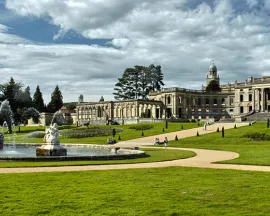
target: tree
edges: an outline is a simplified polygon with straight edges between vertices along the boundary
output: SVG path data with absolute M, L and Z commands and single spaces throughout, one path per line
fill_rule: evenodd
M 39 112 L 43 112 L 45 111 L 45 107 L 43 97 L 41 92 L 40 89 L 39 84 L 36 88 L 36 90 L 33 97 L 33 102 L 34 106 Z
M 221 90 L 221 89 L 217 81 L 215 80 L 214 80 L 210 81 L 210 82 L 206 88 L 206 91 L 209 92 L 220 92 Z
M 270 122 L 269 118 L 268 117 L 267 124 L 267 128 L 269 128 Z
M 164 76 L 161 70 L 161 66 L 159 65 L 156 66 L 152 64 L 149 66 L 150 70 L 152 79 L 151 80 L 151 88 L 149 88 L 153 91 L 157 91 L 161 89 L 161 86 L 164 86 L 163 80 Z
M 54 90 L 51 96 L 51 100 L 48 105 L 48 108 L 49 112 L 53 112 L 53 113 L 59 110 L 63 105 L 63 97 L 61 92 L 58 86 L 59 85 L 57 85 Z
M 102 95 L 99 101 L 100 102 L 104 102 L 104 97 Z
M 143 99 L 147 99 L 147 97 L 150 91 L 160 90 L 161 86 L 165 85 L 164 84 L 162 80 L 163 80 L 163 75 L 161 71 L 161 67 L 159 66 L 151 65 L 148 67 L 135 65 L 134 68 L 127 68 L 124 72 L 121 78 L 118 78 L 118 82 L 115 85 L 114 91 L 115 98 L 116 100 L 137 99 L 141 98 Z
M 222 127 L 222 137 L 223 139 L 225 134 L 224 131 L 224 127 Z
M 68 110 L 75 110 L 76 108 L 76 103 L 72 102 L 71 103 L 67 103 L 65 104 L 64 102 L 64 104 Z

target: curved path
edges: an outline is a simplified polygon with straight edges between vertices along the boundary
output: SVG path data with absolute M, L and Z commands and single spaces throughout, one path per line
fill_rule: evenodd
M 270 172 L 270 166 L 262 166 L 242 165 L 220 164 L 212 164 L 215 162 L 233 159 L 239 157 L 238 153 L 222 151 L 212 150 L 199 149 L 185 148 L 172 148 L 168 147 L 167 149 L 186 150 L 194 151 L 197 155 L 195 157 L 184 159 L 169 161 L 148 163 L 128 164 L 103 165 L 76 166 L 52 167 L 44 167 L 22 168 L 0 168 L 0 173 L 18 173 L 41 172 L 55 172 L 78 171 L 103 170 L 127 169 L 148 168 L 170 167 L 174 166 L 187 167 L 212 168 L 221 169 L 248 170 L 255 171 L 261 171 Z M 161 148 L 159 147 L 147 147 L 150 148 Z
M 235 159 L 235 158 L 239 157 L 239 153 L 232 152 L 212 150 L 201 149 L 185 148 L 173 148 L 169 147 L 166 149 L 185 150 L 194 151 L 197 155 L 195 157 L 184 159 L 169 161 L 148 163 L 128 164 L 101 165 L 75 166 L 52 167 L 8 168 L 0 168 L 0 173 L 18 173 L 41 172 L 55 172 L 78 171 L 101 170 L 128 169 L 147 168 L 170 167 L 174 166 L 187 167 L 209 168 L 222 169 L 246 170 L 255 171 L 259 171 L 270 172 L 270 166 L 239 165 L 227 164 L 214 164 L 215 162 Z M 176 133 L 179 138 L 194 136 L 196 135 L 197 131 L 202 132 L 199 134 L 204 134 L 208 133 L 215 132 L 217 127 L 220 127 L 224 125 L 224 128 L 227 129 L 234 127 L 235 123 L 231 124 L 216 124 L 212 126 L 209 126 L 207 131 L 203 131 L 202 128 L 197 128 L 181 131 L 175 132 L 159 135 L 160 139 L 165 136 L 167 136 L 169 140 L 174 140 Z M 148 137 L 142 138 L 135 140 L 123 142 L 118 144 L 120 147 L 127 146 L 141 146 L 147 144 L 151 144 L 150 140 L 151 142 L 156 136 Z M 237 127 L 241 126 L 245 126 L 247 124 L 237 124 Z M 161 148 L 159 147 L 144 147 L 147 148 Z

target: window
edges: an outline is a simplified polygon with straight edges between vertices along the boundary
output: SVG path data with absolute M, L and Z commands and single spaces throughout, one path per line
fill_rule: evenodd
M 249 106 L 249 111 L 252 111 L 252 106 Z
M 243 95 L 240 95 L 240 102 L 243 102 Z
M 207 97 L 206 102 L 206 104 L 209 105 L 209 99 Z
M 215 97 L 214 99 L 214 103 L 216 106 L 217 102 L 217 99 Z
M 201 106 L 201 98 L 199 98 L 198 101 L 198 106 Z
M 225 104 L 225 98 L 222 98 L 222 104 Z
M 171 99 L 170 95 L 167 99 L 167 103 L 170 104 L 171 104 Z
M 244 111 L 244 107 L 242 105 L 240 108 L 240 113 L 243 113 Z
M 252 101 L 252 94 L 249 94 L 249 101 Z

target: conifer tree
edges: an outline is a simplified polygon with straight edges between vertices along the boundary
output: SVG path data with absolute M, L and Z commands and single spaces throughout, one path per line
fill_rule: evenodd
M 100 102 L 104 102 L 104 97 L 102 95 L 99 101 Z
M 63 105 L 63 97 L 61 92 L 58 86 L 59 85 L 57 85 L 54 90 L 51 96 L 51 101 L 49 102 L 48 107 L 49 112 L 55 112 L 59 110 Z
M 43 112 L 45 111 L 45 107 L 43 97 L 41 92 L 40 89 L 39 84 L 36 88 L 36 90 L 33 97 L 33 102 L 34 106 L 39 112 Z

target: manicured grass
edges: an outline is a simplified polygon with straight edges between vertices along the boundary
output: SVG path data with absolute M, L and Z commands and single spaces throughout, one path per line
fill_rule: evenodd
M 169 216 L 190 215 L 194 216 L 209 215 L 219 215 L 236 216 L 241 215 L 250 216 L 258 215 L 262 216 L 269 215 L 270 204 L 269 200 L 270 186 L 270 173 L 224 170 L 170 167 L 171 168 L 142 169 L 76 172 L 49 173 L 5 174 L 0 175 L 0 181 L 2 186 L 0 188 L 1 199 L 0 215 L 10 216 L 17 215 L 24 216 L 33 215 L 63 215 L 67 216 L 72 215 L 102 215 L 117 216 L 146 215 Z
M 36 162 L 14 161 L 0 161 L 0 167 L 32 167 L 61 166 L 67 166 L 86 165 L 119 164 L 145 163 L 154 162 L 167 161 L 171 160 L 182 159 L 192 157 L 196 155 L 194 152 L 188 151 L 173 150 L 165 149 L 141 149 L 145 151 L 146 151 L 147 155 L 149 155 L 149 157 L 140 158 L 136 159 L 116 160 L 93 161 L 59 161 L 41 162 Z
M 232 160 L 219 163 L 247 164 L 260 165 L 270 165 L 270 141 L 251 141 L 247 138 L 242 138 L 243 134 L 250 132 L 257 132 L 266 133 L 270 134 L 270 129 L 266 127 L 266 123 L 262 122 L 263 123 L 256 123 L 251 126 L 240 127 L 236 129 L 225 130 L 225 136 L 223 139 L 221 136 L 221 127 L 220 132 L 216 132 L 209 134 L 182 139 L 175 141 L 170 141 L 170 146 L 175 147 L 197 148 L 210 149 L 231 151 L 236 152 L 240 154 L 239 158 Z
M 181 130 L 181 127 L 183 124 L 184 130 L 193 128 L 198 127 L 197 123 L 170 123 L 169 121 L 168 125 L 168 129 L 165 128 L 165 123 L 155 123 L 153 128 L 149 130 L 145 130 L 144 132 L 144 136 L 150 136 L 160 134 L 162 133 L 164 127 L 164 133 L 172 132 Z M 129 129 L 130 125 L 114 125 L 110 126 L 101 126 L 99 127 L 110 128 L 119 128 L 123 129 L 123 132 L 118 132 L 114 138 L 117 142 L 119 142 L 118 138 L 121 137 L 121 141 L 123 141 L 143 137 L 141 136 L 142 132 L 143 131 L 138 131 L 133 129 Z M 108 136 L 94 137 L 76 139 L 70 138 L 64 138 L 60 136 L 61 142 L 62 143 L 70 143 L 85 144 L 83 143 L 92 144 L 106 144 Z M 16 142 L 21 143 L 42 143 L 42 138 L 29 138 L 27 137 L 27 133 L 21 133 L 16 135 Z M 21 130 L 24 131 L 24 129 Z

